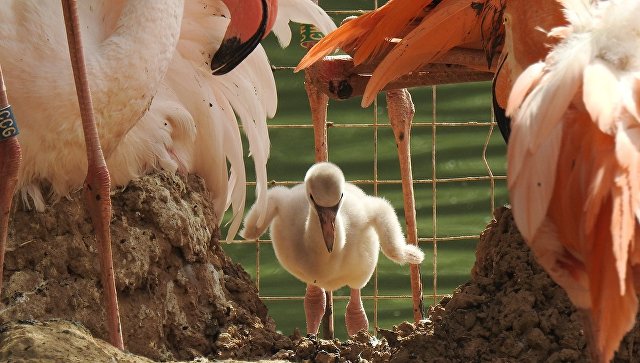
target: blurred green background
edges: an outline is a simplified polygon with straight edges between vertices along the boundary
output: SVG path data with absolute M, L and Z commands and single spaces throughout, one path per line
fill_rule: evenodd
M 436 175 L 437 179 L 486 176 L 490 175 L 483 160 L 483 148 L 490 130 L 489 126 L 454 126 L 463 122 L 473 121 L 486 123 L 491 121 L 491 86 L 488 82 L 411 89 L 416 109 L 411 141 L 414 180 L 423 180 L 432 178 L 432 128 L 434 91 L 436 103 L 435 116 L 437 122 L 448 122 L 454 125 L 436 127 Z M 328 121 L 337 124 L 372 124 L 376 116 L 380 125 L 378 132 L 377 161 L 374 156 L 374 128 L 329 128 L 329 160 L 341 166 L 348 181 L 374 179 L 374 166 L 377 162 L 378 180 L 400 180 L 399 163 L 392 131 L 388 125 L 384 95 L 378 97 L 378 104 L 366 109 L 360 108 L 360 98 L 344 101 L 330 101 Z M 222 245 L 226 252 L 256 279 L 256 265 L 259 258 L 259 289 L 279 330 L 289 336 L 297 326 L 304 335 L 306 329 L 302 298 L 306 286 L 287 273 L 278 263 L 269 243 L 233 243 Z M 436 195 L 437 237 L 475 236 L 479 234 L 491 220 L 491 189 L 490 180 L 438 182 Z M 268 167 L 269 181 L 300 181 L 314 160 L 313 129 L 309 128 L 277 128 L 270 128 L 271 155 Z M 467 280 L 475 258 L 476 237 L 437 242 L 437 295 L 448 294 Z M 307 97 L 303 86 L 304 74 L 285 69 L 275 71 L 279 101 L 278 112 L 269 125 L 311 125 L 311 118 Z M 378 266 L 377 284 L 378 294 L 385 296 L 410 295 L 409 267 L 394 264 L 382 254 Z M 414 184 L 419 238 L 433 238 L 432 183 Z M 294 38 L 288 49 L 280 49 L 272 34 L 262 42 L 274 66 L 295 66 L 306 51 L 299 44 L 299 25 L 292 24 Z M 379 300 L 377 312 L 378 327 L 389 328 L 405 320 L 412 321 L 412 303 L 410 298 Z M 419 245 L 427 254 L 421 268 L 426 307 L 434 302 L 434 243 L 425 240 Z M 505 176 L 506 147 L 496 127 L 489 141 L 486 157 L 494 175 Z M 321 0 L 320 5 L 328 11 L 338 25 L 345 16 L 343 10 L 374 9 L 374 0 Z M 345 339 L 344 312 L 349 291 L 346 287 L 335 292 L 336 299 L 334 308 L 336 337 Z M 401 184 L 386 184 L 377 186 L 377 194 L 390 200 L 404 224 Z M 495 207 L 507 203 L 506 181 L 495 180 Z M 373 300 L 367 298 L 365 305 L 372 331 L 374 324 Z M 375 276 L 363 290 L 363 295 L 374 295 Z M 247 157 L 246 166 L 249 180 L 254 181 L 252 160 Z M 273 300 L 268 297 L 287 297 L 298 296 L 301 300 Z M 247 206 L 252 206 L 254 191 L 249 186 Z M 359 185 L 368 193 L 374 194 L 373 184 Z

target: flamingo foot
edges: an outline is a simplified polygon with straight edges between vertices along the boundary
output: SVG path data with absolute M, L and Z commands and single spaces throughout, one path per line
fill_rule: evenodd
M 361 299 L 360 289 L 351 289 L 350 299 L 346 309 L 345 318 L 347 330 L 349 336 L 353 336 L 361 330 L 368 330 L 369 324 Z
M 308 284 L 306 290 L 304 302 L 305 313 L 307 325 L 307 333 L 310 334 L 317 335 L 320 324 L 326 308 L 326 298 L 325 291 L 317 286 Z

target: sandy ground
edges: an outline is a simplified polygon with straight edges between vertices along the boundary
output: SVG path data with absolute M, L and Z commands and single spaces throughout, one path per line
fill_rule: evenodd
M 401 322 L 392 330 L 383 330 L 377 339 L 363 332 L 346 342 L 310 339 L 298 336 L 287 337 L 278 333 L 248 274 L 225 255 L 219 245 L 217 228 L 211 224 L 212 210 L 204 195 L 204 187 L 198 178 L 190 176 L 187 180 L 161 172 L 132 183 L 125 190 L 114 193 L 112 228 L 114 257 L 125 344 L 131 353 L 119 353 L 99 339 L 106 337 L 96 250 L 89 222 L 78 193 L 70 200 L 62 200 L 43 213 L 17 210 L 12 216 L 0 311 L 0 361 L 18 362 L 29 361 L 116 361 L 129 362 L 207 360 L 202 358 L 255 360 L 262 359 L 327 362 L 389 361 L 398 362 L 589 362 L 578 311 L 572 307 L 564 293 L 535 262 L 516 229 L 509 210 L 504 208 L 496 210 L 496 219 L 483 233 L 476 253 L 477 260 L 468 282 L 428 312 L 428 320 L 415 324 Z M 640 327 L 636 328 L 625 338 L 615 362 L 631 362 L 640 360 Z

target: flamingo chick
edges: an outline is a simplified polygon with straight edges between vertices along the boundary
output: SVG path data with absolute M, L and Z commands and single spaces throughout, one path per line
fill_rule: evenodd
M 260 211 L 254 205 L 246 216 L 241 234 L 245 239 L 257 239 L 271 225 L 270 232 L 276 256 L 283 267 L 294 276 L 307 284 L 305 299 L 305 311 L 308 334 L 317 334 L 326 303 L 324 290 L 332 291 L 347 285 L 352 289 L 345 315 L 347 331 L 350 336 L 363 329 L 368 329 L 368 321 L 361 300 L 360 291 L 367 283 L 372 275 L 377 262 L 380 248 L 387 257 L 400 264 L 408 263 L 419 264 L 424 260 L 424 253 L 416 246 L 406 244 L 399 221 L 391 204 L 383 198 L 366 195 L 359 187 L 346 182 L 341 169 L 332 163 L 322 162 L 314 165 L 307 171 L 304 182 L 291 188 L 281 187 L 271 188 L 267 194 L 267 211 L 263 220 L 259 220 Z

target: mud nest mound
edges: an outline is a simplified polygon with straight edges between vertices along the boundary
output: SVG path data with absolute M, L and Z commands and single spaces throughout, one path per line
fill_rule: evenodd
M 386 337 L 393 353 L 391 361 L 399 362 L 412 361 L 445 362 L 590 362 L 589 355 L 581 322 L 581 313 L 577 312 L 564 292 L 535 261 L 532 253 L 523 240 L 515 224 L 510 209 L 500 208 L 494 212 L 494 220 L 481 235 L 476 254 L 476 262 L 472 270 L 470 281 L 457 288 L 451 298 L 446 298 L 430 309 L 427 321 L 416 324 L 402 324 L 389 331 L 382 331 L 381 335 Z M 640 324 L 636 323 L 635 327 L 624 339 L 615 358 L 614 362 L 632 362 L 640 357 Z
M 218 242 L 219 232 L 201 179 L 194 177 L 183 179 L 167 172 L 133 181 L 125 190 L 115 192 L 112 199 L 113 211 L 111 223 L 113 256 L 125 345 L 131 352 L 157 360 L 190 359 L 201 356 L 254 358 L 268 356 L 290 343 L 289 339 L 276 333 L 274 323 L 267 315 L 267 308 L 259 299 L 255 286 L 248 274 L 225 255 Z M 80 193 L 74 193 L 69 200 L 63 199 L 42 213 L 15 208 L 11 218 L 0 308 L 0 323 L 22 320 L 44 320 L 56 318 L 79 322 L 99 338 L 106 339 L 105 312 L 103 308 L 97 249 L 89 217 L 85 210 Z
M 496 209 L 495 219 L 482 234 L 476 253 L 477 259 L 469 281 L 429 310 L 427 319 L 417 324 L 402 323 L 390 330 L 382 330 L 378 339 L 362 331 L 349 341 L 311 339 L 297 335 L 289 337 L 278 334 L 250 278 L 241 267 L 228 259 L 218 244 L 218 232 L 201 181 L 194 176 L 184 180 L 165 172 L 131 183 L 125 190 L 114 194 L 112 228 L 114 257 L 125 344 L 131 352 L 156 360 L 192 359 L 196 357 L 248 359 L 268 358 L 295 361 L 335 362 L 589 362 L 580 318 L 565 294 L 538 265 L 519 234 L 508 209 Z M 69 359 L 69 350 L 77 349 L 84 358 L 94 349 L 106 352 L 87 337 L 106 338 L 96 248 L 89 221 L 79 196 L 75 195 L 71 200 L 63 200 L 43 213 L 16 211 L 12 216 L 0 312 L 0 359 L 39 359 L 51 354 L 62 339 L 75 339 L 58 359 Z M 615 358 L 615 362 L 630 362 L 640 356 L 640 326 L 636 326 L 623 342 Z M 112 357 L 134 362 L 146 360 L 132 355 Z M 53 317 L 78 322 L 88 329 L 66 321 L 47 321 Z

